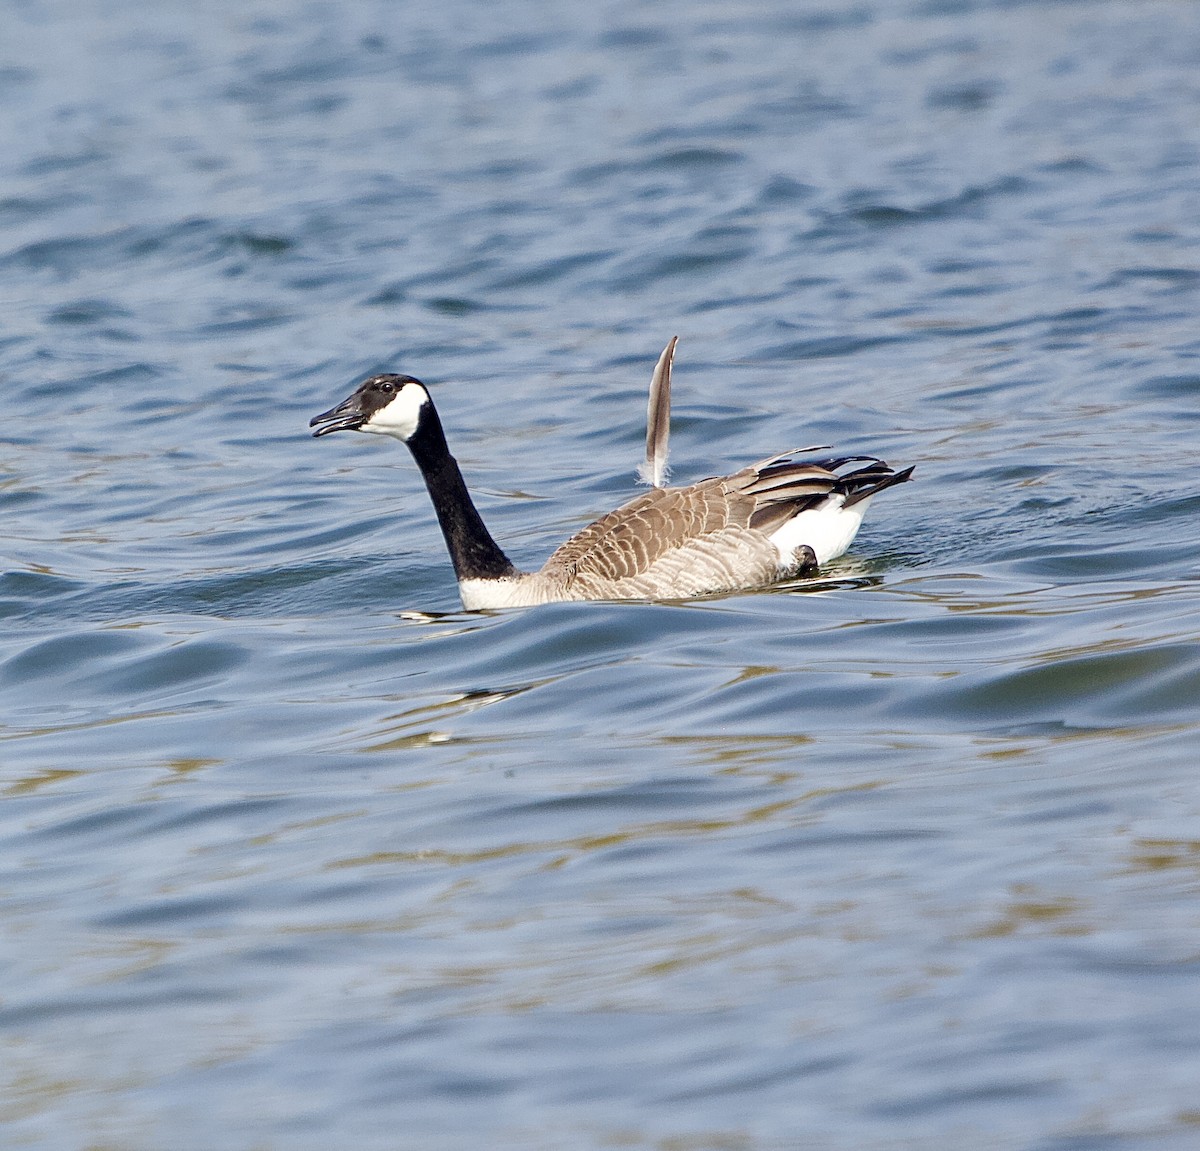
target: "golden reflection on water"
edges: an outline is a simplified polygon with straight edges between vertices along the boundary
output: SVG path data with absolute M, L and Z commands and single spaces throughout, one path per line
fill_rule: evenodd
M 1048 747 L 1054 747 L 1094 743 L 1106 748 L 1115 741 L 1125 741 L 1141 744 L 1151 737 L 1168 737 L 1192 732 L 1192 725 L 1186 723 L 1164 724 L 1124 725 L 1065 728 L 1030 735 L 998 736 L 979 735 L 970 737 L 979 758 L 994 761 L 1044 755 Z M 1106 766 L 1101 769 L 1111 772 L 1125 770 L 1118 766 Z
M 23 728 L 11 727 L 0 732 L 0 742 L 25 739 L 47 735 L 58 735 L 63 733 L 84 732 L 96 729 L 109 727 L 125 723 L 174 717 L 179 714 L 177 709 L 151 709 L 106 716 L 86 720 L 74 721 Z
M 182 944 L 178 941 L 160 938 L 140 937 L 124 937 L 110 941 L 105 939 L 89 942 L 85 954 L 88 959 L 107 965 L 104 969 L 88 975 L 83 982 L 90 985 L 100 985 L 117 982 L 157 968 L 181 950 Z
M 669 735 L 660 737 L 653 742 L 655 746 L 683 750 L 689 763 L 712 766 L 723 774 L 737 775 L 747 771 L 757 772 L 768 768 L 770 782 L 782 783 L 793 779 L 800 773 L 795 770 L 784 770 L 779 765 L 781 755 L 816 744 L 817 739 L 804 733 L 772 734 L 755 734 L 747 733 L 734 736 L 718 735 Z
M 1135 850 L 1130 858 L 1130 870 L 1152 872 L 1177 869 L 1194 870 L 1200 875 L 1200 840 L 1174 839 L 1138 839 L 1134 841 Z
M 21 778 L 6 786 L 1 794 L 8 796 L 20 796 L 33 794 L 43 787 L 74 778 L 84 774 L 82 771 L 70 769 L 43 769 Z
M 57 1103 L 89 1087 L 84 1081 L 45 1074 L 38 1069 L 21 1071 L 0 1080 L 0 1122 L 15 1122 L 33 1117 L 51 1110 Z
M 1009 900 L 992 921 L 966 934 L 965 938 L 972 939 L 998 938 L 1017 934 L 1033 932 L 1061 936 L 1075 936 L 1092 934 L 1097 928 L 1081 919 L 1084 908 L 1083 901 L 1072 896 L 1043 894 L 1030 884 L 1014 884 Z
M 163 766 L 169 774 L 157 782 L 161 785 L 172 785 L 186 782 L 190 776 L 209 768 L 218 766 L 225 762 L 223 759 L 207 757 L 178 757 L 166 761 Z
M 814 801 L 831 796 L 872 790 L 882 785 L 878 780 L 839 788 L 814 788 L 786 799 L 767 804 L 757 805 L 725 818 L 688 818 L 645 821 L 603 834 L 586 834 L 555 839 L 516 841 L 473 850 L 455 850 L 444 848 L 424 848 L 405 851 L 384 851 L 327 862 L 326 869 L 334 869 L 407 863 L 433 863 L 452 866 L 461 866 L 502 859 L 541 854 L 552 854 L 556 860 L 565 853 L 575 856 L 645 841 L 708 835 L 770 823 L 782 815 L 809 807 Z

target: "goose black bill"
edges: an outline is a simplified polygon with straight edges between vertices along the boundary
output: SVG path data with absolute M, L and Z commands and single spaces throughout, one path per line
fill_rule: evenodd
M 359 430 L 369 417 L 369 413 L 364 411 L 361 396 L 357 392 L 333 408 L 310 419 L 310 427 L 314 428 L 312 435 L 317 437 L 344 430 Z

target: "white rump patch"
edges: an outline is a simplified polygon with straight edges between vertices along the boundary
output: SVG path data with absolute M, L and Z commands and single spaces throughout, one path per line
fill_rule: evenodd
M 843 506 L 840 495 L 822 506 L 801 512 L 771 535 L 771 541 L 779 551 L 782 565 L 791 565 L 795 548 L 807 545 L 812 549 L 820 566 L 827 562 L 843 554 L 849 547 L 858 532 L 865 512 L 870 502 L 870 497 L 859 501 L 848 509 Z

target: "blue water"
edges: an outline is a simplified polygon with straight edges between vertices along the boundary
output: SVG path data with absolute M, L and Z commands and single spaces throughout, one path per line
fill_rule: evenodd
M 0 1143 L 15 1148 L 766 1151 L 1119 1151 L 1200 1147 L 1200 489 L 1193 460 L 1200 410 L 1200 10 L 1186 3 L 719 2 L 473 3 L 0 3 L 0 524 Z M 916 465 L 915 481 L 878 498 L 850 555 L 808 584 L 694 603 L 561 605 L 521 612 L 463 613 L 420 476 L 399 444 L 347 435 L 312 441 L 306 423 L 374 369 L 412 372 L 429 383 L 482 512 L 515 561 L 532 567 L 572 531 L 635 492 L 650 368 L 676 333 L 674 474 L 685 483 L 806 442 Z

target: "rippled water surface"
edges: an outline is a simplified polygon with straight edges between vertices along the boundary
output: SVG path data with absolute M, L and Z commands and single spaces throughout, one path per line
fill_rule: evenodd
M 49 3 L 0 0 L 0 441 L 0 956 L 0 1141 L 6 1147 L 114 1149 L 561 1148 L 1114 1151 L 1200 1147 L 1200 486 L 1200 6 L 1182 3 L 634 3 Z M 533 566 L 570 532 L 632 494 L 653 359 L 676 332 L 674 473 L 685 481 L 814 441 L 917 466 L 914 482 L 878 498 L 851 554 L 809 583 L 697 603 L 564 605 L 495 614 L 463 613 L 420 476 L 399 444 L 348 435 L 312 441 L 306 423 L 372 369 L 407 370 L 430 382 L 481 511 L 517 562 Z

